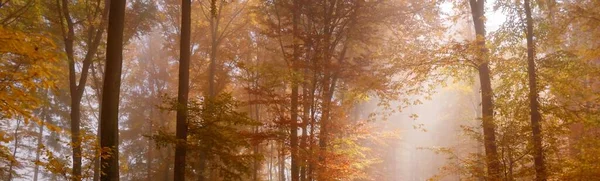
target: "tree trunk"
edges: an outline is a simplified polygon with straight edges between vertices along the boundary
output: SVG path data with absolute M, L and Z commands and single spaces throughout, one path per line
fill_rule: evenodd
M 178 103 L 177 107 L 176 134 L 177 141 L 175 154 L 174 169 L 174 181 L 184 181 L 185 179 L 186 153 L 187 131 L 187 121 L 188 113 L 187 106 L 188 102 L 189 82 L 190 50 L 190 46 L 191 42 L 190 38 L 191 26 L 191 0 L 182 0 L 182 21 L 181 26 L 180 49 L 179 76 Z
M 42 151 L 41 148 L 43 144 L 42 138 L 43 140 L 44 125 L 45 121 L 50 118 L 47 111 L 46 112 L 46 108 L 43 108 L 41 117 L 42 116 L 43 117 L 41 120 L 39 127 L 39 131 L 37 137 L 37 145 L 35 161 L 38 162 L 40 161 L 41 151 Z M 33 181 L 37 181 L 38 179 L 39 169 L 39 165 L 37 164 L 35 164 L 34 169 L 34 174 Z
M 298 64 L 300 52 L 299 53 L 298 36 L 298 28 L 299 4 L 297 0 L 293 0 L 293 5 L 294 7 L 292 11 L 293 15 L 292 21 L 292 25 L 293 57 L 291 65 L 292 66 L 291 95 L 291 104 L 290 111 L 291 119 L 290 136 L 291 168 L 291 181 L 299 181 L 298 151 L 298 82 L 295 75 L 298 73 Z
M 211 0 L 210 9 L 210 15 L 211 44 L 210 60 L 209 67 L 208 84 L 207 98 L 212 99 L 217 95 L 216 80 L 217 59 L 218 41 L 218 27 L 219 25 L 217 17 L 217 9 L 216 4 L 217 0 Z M 210 164 L 204 159 L 208 157 L 204 154 L 208 154 L 202 150 L 199 150 L 199 161 L 198 170 L 199 174 L 198 181 L 202 181 L 206 180 L 205 175 L 207 164 Z
M 476 74 L 472 76 L 476 78 L 476 79 L 474 84 L 472 88 L 474 99 L 473 105 L 474 104 L 473 109 L 475 116 L 476 119 L 481 119 L 482 117 L 481 104 L 481 96 L 478 94 L 481 89 L 479 78 L 479 74 Z M 486 166 L 485 161 L 482 161 L 478 160 L 476 164 L 479 171 L 482 171 L 479 173 L 484 173 L 482 174 L 477 174 L 477 180 L 485 180 L 485 174 L 484 174 Z M 484 155 L 484 145 L 478 143 L 476 146 L 476 153 L 482 155 Z M 483 134 L 481 130 L 477 133 Z
M 100 178 L 100 171 L 101 165 L 100 167 L 101 162 L 100 160 L 100 156 L 98 156 L 94 158 L 94 160 L 93 165 L 94 163 L 93 170 L 94 168 L 93 179 L 91 180 L 95 181 L 98 181 Z M 98 128 L 96 133 L 96 137 L 99 141 L 101 137 L 101 135 L 100 137 L 101 132 L 99 128 L 100 128 L 100 124 L 99 122 Z M 96 153 L 98 155 L 102 154 L 100 152 L 99 154 L 97 150 Z
M 307 176 L 307 180 L 312 181 L 314 178 L 314 172 L 316 169 L 316 161 L 313 156 L 315 155 L 315 146 L 316 140 L 315 136 L 316 121 L 316 106 L 317 108 L 315 97 L 315 92 L 317 88 L 318 75 L 317 74 L 317 61 L 313 61 L 313 66 L 314 70 L 313 75 L 312 86 L 310 92 L 310 99 L 309 97 L 310 103 L 310 130 L 308 144 L 309 142 L 309 148 L 308 153 L 309 151 L 310 157 L 307 159 L 308 163 Z
M 307 161 L 306 161 L 309 156 L 307 153 L 307 145 L 308 132 L 307 127 L 308 129 L 310 111 L 309 96 L 308 97 L 309 91 L 308 85 L 306 81 L 307 80 L 309 80 L 308 74 L 308 70 L 309 69 L 305 68 L 304 73 L 304 80 L 305 80 L 302 87 L 303 103 L 303 108 L 302 123 L 301 125 L 302 131 L 300 143 L 299 150 L 302 150 L 302 154 L 300 154 L 300 179 L 301 181 L 305 181 L 307 178 Z
M 79 136 L 80 134 L 80 104 L 81 96 L 79 96 L 78 91 L 79 88 L 76 83 L 76 78 L 73 41 L 75 37 L 74 32 L 74 24 L 70 16 L 67 0 L 62 0 L 62 12 L 65 19 L 67 23 L 67 33 L 64 37 L 65 52 L 66 52 L 69 64 L 69 77 L 71 101 L 71 108 L 70 112 L 71 126 L 70 131 L 71 129 L 72 163 L 73 161 L 72 174 L 73 180 L 80 180 L 81 174 L 81 153 Z
M 216 0 L 211 0 L 211 5 L 210 9 L 211 13 L 210 25 L 211 31 L 211 51 L 210 55 L 209 74 L 209 84 L 208 95 L 211 99 L 212 98 L 216 95 L 216 84 L 215 86 L 216 70 L 217 47 L 218 45 L 217 38 L 218 28 L 217 13 L 216 4 Z
M 539 107 L 536 75 L 535 64 L 535 44 L 533 38 L 534 37 L 533 30 L 533 22 L 531 13 L 530 0 L 524 0 L 524 7 L 526 15 L 527 56 L 528 62 L 529 93 L 530 107 L 530 112 L 533 142 L 534 152 L 534 162 L 536 173 L 536 180 L 541 181 L 547 180 L 547 176 L 546 174 L 544 160 L 542 144 L 541 125 L 540 126 L 541 119 L 541 115 L 539 111 Z
M 124 20 L 126 0 L 111 2 L 110 4 L 106 51 L 106 61 L 102 97 L 102 102 L 100 114 L 100 120 L 101 138 L 100 145 L 102 149 L 109 149 L 108 153 L 103 153 L 107 155 L 101 157 L 101 173 L 101 181 L 119 181 L 118 142 L 118 129 L 118 123 L 119 101 L 121 81 L 123 41 Z
M 80 103 L 87 79 L 89 68 L 92 62 L 92 59 L 95 55 L 99 46 L 108 14 L 108 4 L 110 4 L 110 0 L 105 0 L 105 8 L 103 12 L 100 26 L 90 32 L 96 31 L 92 41 L 93 42 L 86 42 L 90 44 L 84 58 L 79 80 L 79 84 L 77 84 L 75 67 L 74 50 L 74 46 L 73 42 L 75 38 L 74 23 L 71 18 L 67 0 L 62 0 L 62 6 L 58 0 L 57 0 L 57 4 L 62 12 L 60 13 L 62 23 L 63 17 L 66 22 L 67 27 L 66 31 L 61 23 L 60 26 L 63 31 L 63 35 L 65 50 L 69 64 L 69 82 L 71 101 L 70 120 L 71 118 L 71 141 L 73 154 L 72 157 L 73 167 L 72 172 L 73 180 L 81 180 L 81 164 L 80 131 L 81 118 L 80 107 Z
M 324 45 L 321 50 L 323 55 L 323 81 L 322 86 L 323 94 L 322 92 L 323 98 L 322 113 L 319 126 L 320 126 L 319 139 L 319 161 L 322 166 L 318 169 L 317 178 L 319 180 L 326 180 L 324 173 L 326 173 L 327 164 L 326 161 L 326 155 L 327 147 L 329 139 L 329 115 L 331 99 L 329 97 L 331 78 L 330 64 L 331 54 L 331 44 L 330 40 L 332 35 L 331 26 L 331 16 L 334 4 L 336 4 L 331 2 L 329 4 L 327 0 L 323 0 L 324 16 L 324 26 L 323 30 L 324 32 L 324 36 L 323 40 Z
M 12 157 L 13 158 L 16 160 L 16 157 L 18 149 L 19 144 L 18 131 L 20 127 L 21 121 L 21 119 L 19 119 L 18 118 L 17 123 L 14 133 L 14 147 Z M 8 181 L 12 181 L 13 173 L 13 168 L 16 163 L 16 161 L 11 161 L 10 162 L 8 173 Z
M 100 106 L 102 103 L 102 92 L 101 87 L 102 89 L 102 82 L 101 82 L 99 77 L 97 76 L 96 69 L 100 70 L 99 67 L 94 66 L 92 62 L 90 69 L 91 67 L 92 74 L 92 78 L 94 85 L 93 89 L 94 88 L 96 95 L 98 103 Z M 98 149 L 96 149 L 96 155 L 93 161 L 93 176 L 92 180 L 94 181 L 98 181 L 100 178 L 100 154 Z M 96 130 L 96 138 L 99 144 L 100 137 L 101 139 L 100 133 L 101 135 L 100 126 L 100 120 L 98 117 L 98 125 L 97 123 L 98 128 Z
M 146 176 L 147 180 L 152 180 L 152 176 L 153 154 L 153 146 L 152 139 L 148 139 L 147 145 L 147 149 L 146 164 Z M 153 123 L 152 118 L 154 117 L 152 117 L 148 119 L 148 124 L 149 128 L 148 129 L 148 133 L 152 134 L 154 130 L 153 129 Z M 152 116 L 154 116 L 154 112 L 152 107 L 149 107 L 150 111 L 149 115 Z
M 70 115 L 71 119 L 71 140 L 73 155 L 73 167 L 72 174 L 73 180 L 81 180 L 81 146 L 80 134 L 81 114 L 80 107 L 81 97 L 71 97 L 71 111 Z
M 273 142 L 270 143 L 269 160 L 269 180 L 273 180 L 273 169 L 274 165 L 273 167 L 274 149 Z
M 491 80 L 487 57 L 487 50 L 485 47 L 485 33 L 484 0 L 470 0 L 470 6 L 477 38 L 476 39 L 479 50 L 477 59 L 480 64 L 478 70 L 481 88 L 482 106 L 482 123 L 484 138 L 484 143 L 488 173 L 488 180 L 500 180 L 500 163 L 498 157 L 495 134 L 495 125 L 493 117 L 494 111 L 492 99 L 493 95 L 491 84 Z
M 261 159 L 257 158 L 256 158 L 252 161 L 254 161 L 253 181 L 259 181 L 259 173 L 261 166 Z M 256 104 L 255 103 L 253 112 L 255 120 L 260 122 L 260 108 L 259 104 Z M 253 152 L 256 155 L 261 155 L 260 152 L 260 144 L 258 143 L 254 145 Z M 260 130 L 259 131 L 259 126 L 255 126 L 254 129 L 254 134 L 259 134 Z M 254 87 L 258 87 L 258 80 L 255 80 L 259 78 L 257 77 L 255 77 Z M 257 100 L 257 96 L 255 96 L 255 100 Z
M 279 152 L 278 161 L 279 167 L 278 171 L 280 179 L 279 177 L 279 179 L 280 181 L 284 181 L 286 180 L 285 173 L 285 145 L 283 140 L 281 140 L 280 143 L 279 148 Z

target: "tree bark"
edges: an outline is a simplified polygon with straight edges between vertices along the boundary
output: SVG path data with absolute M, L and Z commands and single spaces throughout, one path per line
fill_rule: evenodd
M 119 181 L 118 142 L 118 129 L 118 123 L 119 101 L 121 81 L 122 62 L 123 40 L 124 21 L 126 0 L 121 0 L 110 3 L 106 52 L 106 61 L 102 97 L 102 102 L 100 114 L 101 125 L 100 123 L 101 135 L 100 145 L 102 149 L 109 149 L 105 156 L 101 156 L 101 173 L 101 181 Z
M 91 41 L 83 61 L 82 69 L 80 74 L 79 83 L 77 84 L 76 72 L 75 70 L 74 47 L 75 32 L 74 31 L 74 23 L 70 15 L 68 4 L 68 0 L 62 0 L 62 4 L 57 0 L 57 4 L 60 10 L 61 22 L 62 22 L 63 17 L 66 22 L 67 27 L 66 31 L 61 23 L 61 26 L 63 33 L 63 39 L 65 47 L 65 50 L 69 64 L 69 82 L 71 101 L 70 120 L 71 118 L 71 141 L 73 154 L 72 157 L 73 166 L 72 173 L 74 180 L 81 180 L 81 163 L 80 132 L 81 116 L 80 107 L 82 95 L 86 84 L 89 68 L 92 62 L 92 59 L 95 55 L 99 46 L 108 14 L 108 10 L 107 8 L 110 0 L 105 0 L 105 10 L 103 10 L 102 18 L 100 26 L 95 28 L 95 33 L 94 37 Z
M 291 119 L 290 136 L 291 168 L 291 181 L 299 181 L 298 151 L 298 93 L 299 89 L 298 82 L 296 79 L 296 75 L 298 72 L 298 64 L 300 52 L 299 53 L 298 36 L 298 30 L 299 4 L 297 0 L 293 0 L 293 7 L 292 11 L 293 15 L 292 20 L 292 25 L 293 57 L 291 65 L 292 66 L 291 95 L 291 104 L 290 111 Z
M 539 109 L 538 95 L 535 65 L 535 48 L 533 28 L 533 21 L 531 13 L 530 0 L 524 0 L 524 7 L 526 15 L 527 56 L 528 64 L 529 93 L 530 107 L 530 112 L 534 152 L 534 164 L 536 172 L 536 180 L 543 181 L 547 180 L 547 175 L 546 175 L 543 151 L 542 145 L 541 124 L 540 126 L 541 119 L 541 115 Z
M 495 125 L 493 117 L 494 115 L 493 100 L 493 94 L 491 84 L 491 79 L 487 56 L 488 53 L 485 47 L 485 34 L 484 0 L 470 0 L 470 4 L 472 16 L 476 33 L 476 40 L 479 47 L 479 52 L 477 52 L 477 59 L 480 65 L 479 65 L 478 70 L 481 88 L 482 106 L 482 123 L 484 138 L 484 143 L 488 173 L 488 180 L 500 180 L 500 163 L 498 157 L 495 133 Z
M 76 81 L 75 63 L 74 56 L 74 49 L 73 45 L 74 37 L 74 24 L 70 16 L 67 0 L 62 0 L 62 12 L 65 19 L 67 23 L 67 33 L 64 38 L 65 51 L 68 59 L 69 65 L 69 80 L 71 99 L 71 108 L 70 113 L 71 125 L 71 132 L 72 160 L 73 164 L 72 171 L 72 176 L 74 180 L 80 180 L 81 172 L 81 153 L 79 136 L 80 134 L 80 105 L 81 97 L 78 93 L 79 86 L 77 86 Z
M 302 151 L 303 154 L 299 154 L 300 156 L 300 179 L 301 181 L 305 181 L 307 178 L 307 157 L 309 156 L 307 153 L 307 145 L 308 132 L 307 127 L 308 129 L 310 111 L 309 96 L 309 89 L 306 80 L 309 80 L 308 71 L 307 67 L 304 70 L 304 80 L 302 88 L 303 102 L 303 111 L 301 129 L 302 127 L 302 132 L 300 142 L 299 150 L 303 150 Z
M 100 106 L 102 103 L 102 92 L 101 87 L 102 89 L 102 83 L 98 77 L 96 71 L 97 68 L 99 71 L 99 67 L 94 66 L 93 62 L 90 68 L 92 72 L 92 78 L 94 85 L 93 89 L 94 88 L 96 95 L 98 103 Z M 98 181 L 100 178 L 100 155 L 99 151 L 101 150 L 96 150 L 96 155 L 98 155 L 94 158 L 93 165 L 93 176 L 92 180 L 94 181 Z M 100 127 L 100 120 L 98 116 L 98 127 L 96 131 L 96 139 L 99 141 L 101 137 L 100 134 L 101 134 Z
M 218 40 L 217 41 L 218 27 L 217 10 L 216 5 L 216 1 L 218 0 L 211 0 L 211 5 L 210 9 L 211 17 L 210 21 L 211 35 L 211 51 L 210 55 L 209 74 L 209 86 L 208 95 L 211 99 L 212 98 L 216 95 L 216 87 L 215 83 L 216 75 L 216 64 Z
M 316 122 L 316 108 L 317 106 L 316 95 L 318 76 L 317 61 L 313 61 L 313 71 L 314 69 L 312 80 L 312 84 L 310 90 L 310 99 L 309 97 L 310 103 L 310 127 L 311 127 L 308 140 L 309 145 L 309 149 L 308 151 L 311 157 L 307 158 L 308 164 L 307 175 L 307 179 L 310 181 L 314 180 L 314 173 L 317 168 L 316 161 L 313 157 L 316 151 L 315 143 L 317 142 L 316 134 L 315 132 L 317 123 Z
M 177 107 L 176 134 L 177 141 L 175 154 L 174 169 L 174 181 L 184 181 L 185 179 L 186 153 L 187 131 L 187 126 L 188 112 L 187 108 L 189 89 L 189 72 L 191 51 L 190 46 L 191 42 L 190 38 L 191 30 L 191 0 L 182 0 L 182 17 L 181 26 L 180 49 L 179 76 L 178 103 Z
M 317 177 L 318 180 L 326 180 L 325 175 L 327 166 L 326 159 L 326 153 L 329 140 L 329 118 L 331 99 L 329 94 L 331 86 L 331 73 L 330 69 L 331 51 L 331 43 L 330 41 L 332 34 L 331 22 L 333 7 L 335 3 L 330 2 L 327 0 L 323 0 L 324 17 L 323 26 L 324 35 L 323 42 L 324 46 L 322 47 L 323 69 L 323 78 L 322 89 L 323 93 L 322 108 L 322 113 L 321 118 L 319 124 L 320 127 L 319 132 L 319 161 L 321 164 L 320 168 L 318 168 Z

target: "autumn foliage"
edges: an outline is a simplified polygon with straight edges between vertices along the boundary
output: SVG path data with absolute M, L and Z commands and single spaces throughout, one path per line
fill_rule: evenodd
M 546 1 L 542 0 L 451 1 L 403 0 L 372 1 L 368 0 L 214 0 L 199 1 L 179 0 L 74 1 L 0 0 L 0 179 L 5 180 L 201 180 L 275 180 L 307 181 L 354 180 L 600 180 L 600 38 L 600 2 L 591 0 Z M 422 138 L 411 135 L 429 135 L 433 141 Z

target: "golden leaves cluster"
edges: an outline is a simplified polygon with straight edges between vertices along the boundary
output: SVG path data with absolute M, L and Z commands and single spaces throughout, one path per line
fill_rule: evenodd
M 21 116 L 27 118 L 31 117 L 31 111 L 41 104 L 40 100 L 37 93 L 52 88 L 55 84 L 54 73 L 57 69 L 59 55 L 55 45 L 52 40 L 40 34 L 26 33 L 7 29 L 0 27 L 0 119 L 10 119 L 16 116 Z

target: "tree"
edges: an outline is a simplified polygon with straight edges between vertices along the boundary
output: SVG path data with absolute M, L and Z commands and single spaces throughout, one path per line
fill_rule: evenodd
M 527 68 L 529 83 L 529 90 L 530 112 L 532 132 L 532 137 L 534 149 L 534 160 L 536 175 L 536 180 L 541 181 L 547 180 L 543 152 L 542 144 L 541 121 L 541 116 L 539 111 L 539 107 L 538 94 L 536 73 L 535 58 L 536 57 L 535 50 L 535 44 L 534 40 L 532 10 L 530 0 L 524 0 L 524 6 L 526 17 L 526 28 L 527 50 L 527 56 L 528 68 Z
M 177 100 L 177 112 L 176 135 L 177 141 L 175 153 L 174 180 L 179 181 L 185 181 L 185 173 L 187 134 L 188 105 L 189 83 L 190 52 L 191 12 L 191 0 L 182 0 L 181 23 L 180 53 L 179 72 L 179 84 Z
M 73 151 L 72 159 L 73 161 L 73 177 L 77 180 L 81 180 L 81 157 L 82 153 L 81 148 L 81 135 L 80 131 L 81 123 L 81 101 L 86 84 L 90 65 L 91 65 L 100 44 L 108 14 L 108 9 L 104 8 L 101 19 L 100 18 L 101 23 L 99 25 L 88 27 L 93 36 L 93 38 L 88 39 L 89 45 L 85 55 L 79 79 L 77 79 L 75 53 L 75 46 L 74 41 L 76 41 L 76 26 L 71 15 L 68 0 L 62 0 L 60 4 L 57 0 L 57 5 L 60 9 L 60 28 L 62 33 L 65 50 L 69 64 L 69 91 L 71 99 L 71 108 L 70 112 L 71 126 L 71 144 Z M 66 21 L 66 29 L 63 23 L 63 21 Z
M 291 181 L 299 181 L 300 177 L 300 166 L 300 162 L 298 154 L 298 115 L 298 107 L 299 109 L 298 101 L 299 97 L 298 93 L 299 89 L 299 82 L 296 78 L 296 74 L 299 74 L 299 61 L 300 56 L 299 41 L 299 12 L 301 8 L 300 2 L 297 0 L 293 0 L 292 5 L 293 5 L 292 14 L 292 44 L 293 48 L 292 53 L 291 67 L 292 77 L 291 84 L 291 88 L 290 119 L 291 117 L 290 124 L 291 122 L 290 131 L 290 137 L 291 165 Z
M 17 126 L 14 136 L 14 149 L 11 151 L 5 144 L 0 144 L 0 163 L 5 165 L 0 171 L 7 174 L 2 175 L 3 179 L 17 178 L 14 174 L 14 168 L 22 163 L 16 158 L 17 148 L 21 142 L 18 137 L 17 133 L 19 126 L 22 122 L 28 123 L 22 120 L 38 120 L 33 111 L 44 104 L 44 98 L 33 92 L 46 92 L 56 86 L 56 76 L 58 69 L 58 55 L 53 51 L 56 47 L 52 41 L 41 34 L 31 33 L 27 33 L 2 27 L 0 28 L 0 63 L 0 119 L 2 124 L 12 125 L 13 120 L 17 122 Z M 0 143 L 7 143 L 12 139 L 7 130 L 0 129 Z
M 484 0 L 470 0 L 469 2 L 476 34 L 476 41 L 479 50 L 476 54 L 477 58 L 479 77 L 481 88 L 482 106 L 482 120 L 484 139 L 484 143 L 488 173 L 488 178 L 492 180 L 499 180 L 500 176 L 500 163 L 498 157 L 495 132 L 494 113 L 493 96 L 489 66 L 488 52 L 485 46 L 486 41 L 485 36 L 486 36 L 485 25 L 485 13 Z
M 121 77 L 123 53 L 123 35 L 125 15 L 125 10 L 126 0 L 121 0 L 110 3 L 110 7 L 108 24 L 106 60 L 105 72 L 102 95 L 102 104 L 100 112 L 100 128 L 101 132 L 100 145 L 102 149 L 101 164 L 101 181 L 119 181 L 119 162 L 118 158 L 119 152 L 119 128 L 118 124 L 119 112 L 119 101 L 121 82 Z

